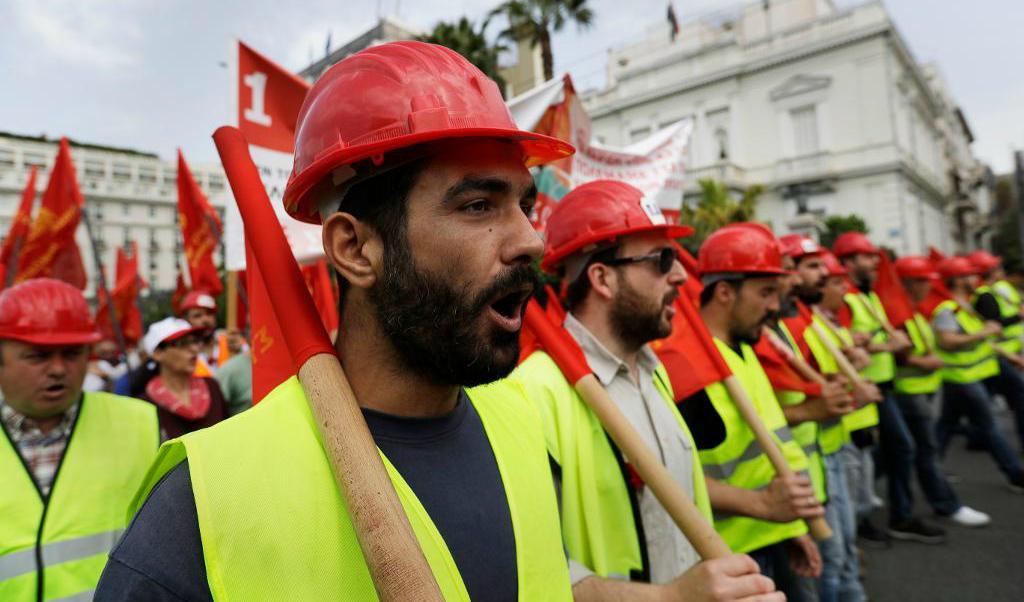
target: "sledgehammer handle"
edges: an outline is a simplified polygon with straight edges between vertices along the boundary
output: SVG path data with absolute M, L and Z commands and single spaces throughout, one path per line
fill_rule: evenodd
M 787 478 L 795 474 L 777 443 L 771 436 L 761 417 L 747 393 L 735 375 L 730 375 L 722 381 L 735 405 L 753 433 L 756 440 L 768 458 L 778 476 Z M 823 516 L 806 520 L 812 536 L 816 541 L 822 541 L 832 537 L 832 532 Z
M 574 387 L 581 397 L 595 414 L 616 445 L 622 452 L 698 553 L 705 560 L 724 557 L 732 553 L 728 546 L 660 461 L 649 448 L 610 398 L 607 392 L 593 374 L 589 374 L 578 380 Z

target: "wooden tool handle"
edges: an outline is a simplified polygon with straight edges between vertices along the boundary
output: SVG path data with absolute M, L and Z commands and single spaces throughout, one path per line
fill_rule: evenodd
M 784 477 L 788 477 L 794 474 L 782 451 L 765 426 L 761 417 L 742 385 L 733 374 L 722 381 L 741 415 L 749 426 L 760 446 L 767 456 L 777 475 Z M 823 517 L 815 517 L 806 521 L 812 536 L 816 541 L 822 541 L 832 537 L 832 531 Z
M 826 331 L 821 326 L 817 321 L 811 320 L 811 326 L 826 349 L 833 357 L 841 373 L 854 384 L 859 386 L 863 384 L 863 378 L 849 360 L 840 348 L 835 345 Z M 842 340 L 838 333 L 829 325 L 827 320 L 820 312 L 819 308 L 814 308 L 814 313 L 829 329 L 833 335 L 840 340 Z
M 337 358 L 329 354 L 318 354 L 307 360 L 299 370 L 298 375 L 322 435 L 331 467 L 344 499 L 380 600 L 391 602 L 414 600 L 443 601 L 442 595 L 399 500 L 357 403 L 354 394 Z
M 802 376 L 806 380 L 822 385 L 826 383 L 827 379 L 820 373 L 808 364 L 799 352 L 792 351 L 785 354 L 785 358 L 788 364 Z M 776 348 L 788 348 L 788 344 L 780 338 L 776 332 L 767 326 L 764 331 Z
M 584 401 L 597 417 L 615 444 L 628 460 L 698 553 L 705 560 L 724 557 L 732 553 L 728 546 L 660 461 L 644 442 L 609 396 L 607 392 L 593 374 L 587 374 L 574 385 L 576 390 Z

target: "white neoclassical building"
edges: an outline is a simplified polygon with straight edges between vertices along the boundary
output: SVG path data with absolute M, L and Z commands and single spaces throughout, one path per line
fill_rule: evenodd
M 176 262 L 183 256 L 181 235 L 177 223 L 177 162 L 162 160 L 156 154 L 70 141 L 70 146 L 80 188 L 85 197 L 85 208 L 91 219 L 98 248 L 108 279 L 112 279 L 116 249 L 136 241 L 138 248 L 140 273 L 153 290 L 169 290 L 175 287 L 177 271 Z M 36 209 L 48 181 L 60 140 L 37 136 L 27 136 L 0 132 L 0 236 L 6 236 L 28 177 L 31 166 L 38 166 Z M 224 203 L 229 196 L 223 171 L 219 165 L 190 164 L 193 175 L 219 213 L 223 214 Z M 89 280 L 87 295 L 93 296 L 96 279 L 95 261 L 83 221 L 78 230 L 77 238 Z
M 695 124 L 689 160 L 692 177 L 685 197 L 695 197 L 699 178 L 716 178 L 737 189 L 758 183 L 767 189 L 758 206 L 759 217 L 782 232 L 808 229 L 823 216 L 857 214 L 865 219 L 875 240 L 902 253 L 923 252 L 930 244 L 948 252 L 974 248 L 986 226 L 978 211 L 987 209 L 985 167 L 971 153 L 972 133 L 936 67 L 918 64 L 882 3 L 874 1 L 839 10 L 831 0 L 765 0 L 684 23 L 676 39 L 671 41 L 667 24 L 651 29 L 644 41 L 609 52 L 606 87 L 583 95 L 598 140 L 617 145 L 629 144 L 672 122 L 691 116 Z

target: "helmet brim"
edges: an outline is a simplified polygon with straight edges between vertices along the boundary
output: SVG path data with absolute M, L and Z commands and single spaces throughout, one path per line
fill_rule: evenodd
M 323 154 L 291 181 L 286 188 L 283 201 L 287 213 L 299 221 L 317 225 L 322 223 L 317 207 L 306 201 L 306 197 L 315 186 L 340 166 L 347 165 L 388 152 L 430 142 L 468 138 L 491 138 L 516 142 L 522 147 L 525 167 L 541 165 L 571 156 L 575 151 L 574 147 L 561 139 L 522 130 L 499 128 L 464 128 L 466 129 L 429 131 L 347 148 L 341 147 Z
M 0 340 L 13 340 L 34 345 L 56 346 L 92 344 L 99 342 L 104 337 L 98 332 L 80 333 L 75 334 L 67 333 L 40 333 L 32 334 L 0 333 Z

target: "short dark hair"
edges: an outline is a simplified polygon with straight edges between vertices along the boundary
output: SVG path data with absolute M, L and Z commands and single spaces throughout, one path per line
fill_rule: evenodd
M 406 243 L 408 204 L 408 196 L 427 162 L 424 158 L 388 170 L 380 175 L 368 178 L 353 185 L 346 192 L 337 211 L 347 212 L 361 222 L 366 223 L 380 235 L 386 252 Z M 337 274 L 339 294 L 339 313 L 344 302 L 347 282 L 341 274 Z
M 566 290 L 566 295 L 565 299 L 567 310 L 572 311 L 582 305 L 592 288 L 587 275 L 587 271 L 592 264 L 601 263 L 614 259 L 620 247 L 617 244 L 608 248 L 604 249 L 592 254 L 584 266 L 576 280 L 570 283 Z
M 700 294 L 699 301 L 702 308 L 708 305 L 711 301 L 714 295 L 714 292 L 718 284 L 725 283 L 734 288 L 734 290 L 738 292 L 747 278 L 743 277 L 741 278 L 724 278 L 713 282 L 703 287 Z

